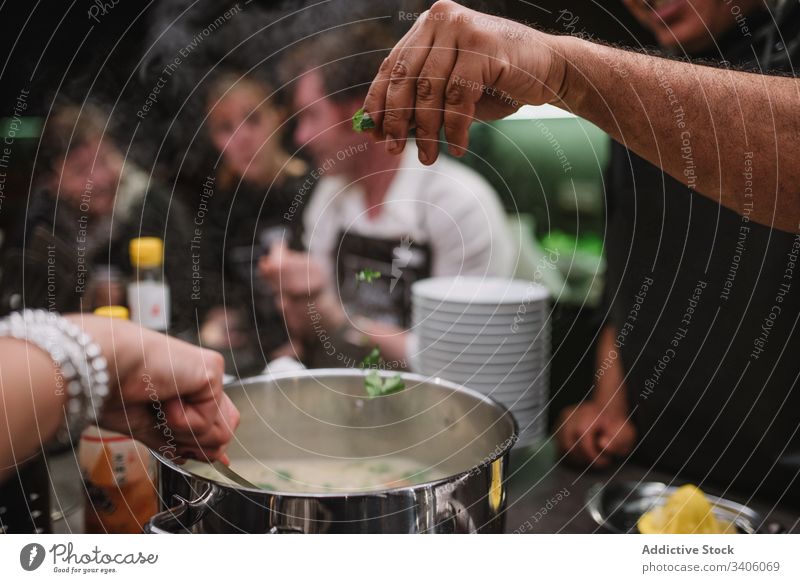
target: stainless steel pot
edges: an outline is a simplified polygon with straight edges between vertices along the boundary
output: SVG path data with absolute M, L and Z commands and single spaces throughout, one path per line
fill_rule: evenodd
M 243 416 L 229 453 L 235 471 L 237 459 L 290 459 L 315 460 L 335 458 L 368 459 L 397 454 L 446 471 L 446 478 L 407 487 L 354 493 L 295 493 L 251 489 L 197 475 L 199 461 L 181 465 L 154 453 L 159 462 L 159 485 L 163 511 L 153 517 L 147 528 L 148 532 L 247 533 L 446 533 L 503 532 L 509 453 L 517 438 L 517 427 L 510 412 L 481 394 L 443 380 L 404 373 L 405 391 L 373 399 L 364 396 L 363 371 L 350 369 L 326 369 L 247 379 L 232 384 L 226 389 Z

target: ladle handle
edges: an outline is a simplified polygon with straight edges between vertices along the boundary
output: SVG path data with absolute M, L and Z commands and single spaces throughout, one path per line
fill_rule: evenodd
M 216 503 L 224 497 L 224 492 L 214 484 L 208 484 L 206 490 L 194 500 L 189 501 L 178 495 L 174 496 L 177 504 L 173 507 L 158 513 L 153 516 L 144 528 L 145 533 L 154 534 L 166 534 L 187 533 L 191 531 L 191 527 L 198 523 Z

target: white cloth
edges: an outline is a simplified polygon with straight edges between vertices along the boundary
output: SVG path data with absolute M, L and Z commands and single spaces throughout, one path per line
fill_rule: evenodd
M 330 265 L 340 232 L 344 231 L 384 239 L 401 239 L 409 234 L 416 244 L 429 243 L 432 249 L 432 276 L 468 275 L 512 277 L 518 257 L 518 249 L 510 235 L 504 212 L 494 190 L 479 174 L 453 159 L 441 155 L 434 165 L 425 167 L 418 160 L 416 146 L 410 141 L 406 146 L 399 169 L 387 192 L 379 217 L 368 217 L 363 186 L 358 183 L 350 183 L 342 176 L 322 176 L 304 213 L 304 227 L 307 247 L 312 256 L 318 258 L 323 265 Z

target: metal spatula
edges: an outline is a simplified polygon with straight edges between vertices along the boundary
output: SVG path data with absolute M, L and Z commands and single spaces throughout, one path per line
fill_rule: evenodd
M 219 460 L 216 460 L 210 464 L 221 474 L 236 484 L 247 488 L 259 490 L 264 489 L 250 482 Z

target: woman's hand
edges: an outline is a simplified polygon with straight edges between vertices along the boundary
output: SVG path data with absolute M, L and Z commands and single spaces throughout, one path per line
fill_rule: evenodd
M 605 408 L 590 400 L 565 408 L 559 417 L 556 436 L 560 448 L 573 461 L 594 466 L 600 468 L 608 466 L 614 459 L 629 454 L 632 450 L 636 440 L 636 430 L 629 417 L 614 413 L 609 406 Z
M 447 0 L 440 0 L 422 15 L 386 58 L 370 88 L 364 108 L 377 124 L 376 133 L 385 136 L 387 150 L 395 154 L 402 151 L 413 118 L 420 162 L 431 165 L 438 155 L 439 129 L 443 127 L 451 153 L 457 156 L 465 153 L 468 143 L 468 129 L 473 119 L 490 120 L 505 117 L 523 105 L 557 101 L 566 70 L 564 61 L 555 47 L 559 39 L 514 22 L 473 11 Z
M 109 363 L 111 393 L 98 417 L 98 422 L 102 427 L 131 435 L 167 457 L 190 457 L 228 461 L 224 452 L 239 422 L 239 413 L 222 388 L 223 358 L 219 354 L 135 325 L 126 321 L 93 316 L 74 315 L 68 317 L 91 335 L 101 348 Z

